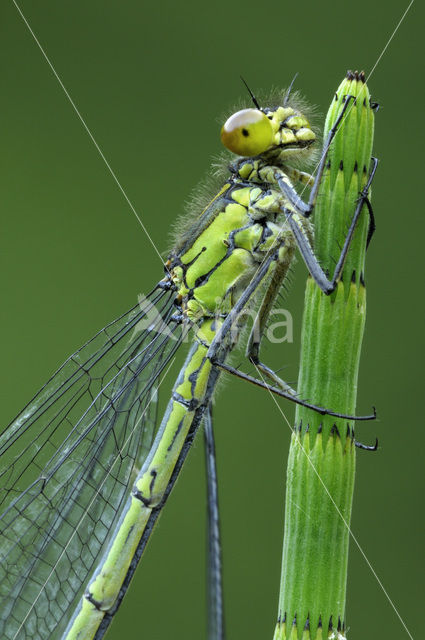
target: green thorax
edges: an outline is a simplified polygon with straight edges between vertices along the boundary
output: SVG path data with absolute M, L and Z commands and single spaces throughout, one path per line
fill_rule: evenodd
M 181 238 L 169 259 L 166 266 L 177 289 L 177 299 L 185 315 L 192 320 L 219 315 L 223 317 L 230 311 L 269 251 L 279 251 L 279 260 L 290 264 L 295 250 L 295 241 L 286 221 L 283 209 L 294 211 L 282 193 L 275 185 L 273 167 L 260 157 L 237 160 L 230 168 L 232 176 L 217 195 L 207 206 L 189 231 Z

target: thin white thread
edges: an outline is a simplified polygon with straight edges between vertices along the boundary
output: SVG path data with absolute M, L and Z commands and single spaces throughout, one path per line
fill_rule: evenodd
M 388 47 L 392 40 L 405 18 L 407 14 L 414 2 L 414 0 L 412 0 L 408 6 L 403 14 L 389 39 L 383 49 L 372 69 L 370 73 L 367 77 L 369 79 L 373 74 L 377 66 Z
M 158 256 L 163 265 L 163 259 L 153 240 L 139 216 L 135 208 L 126 193 L 120 182 L 90 130 L 55 69 L 53 65 L 32 29 L 17 3 L 16 0 L 12 1 L 46 61 L 70 103 L 102 159 L 119 189 L 137 220 Z

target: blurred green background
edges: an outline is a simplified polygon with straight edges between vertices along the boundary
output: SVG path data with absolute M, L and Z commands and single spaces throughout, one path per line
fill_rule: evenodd
M 238 75 L 243 74 L 254 90 L 287 85 L 298 70 L 297 86 L 323 115 L 348 67 L 370 73 L 408 3 L 392 1 L 382 5 L 363 0 L 348 5 L 331 2 L 151 2 L 21 0 L 21 8 L 161 253 L 169 247 L 168 232 L 191 190 L 208 171 L 212 155 L 220 153 L 218 117 L 245 92 Z M 1 205 L 2 340 L 1 425 L 9 422 L 67 355 L 110 320 L 135 303 L 138 292 L 147 292 L 162 275 L 161 264 L 11 1 L 3 1 L 0 10 L 1 107 Z M 422 10 L 416 2 L 368 81 L 372 96 L 383 106 L 377 115 L 375 153 L 382 161 L 372 189 L 377 228 L 367 259 L 368 315 L 360 376 L 358 412 L 366 412 L 376 404 L 380 421 L 357 426 L 357 438 L 369 443 L 380 437 L 379 453 L 359 452 L 352 530 L 413 636 L 418 634 L 422 611 L 418 596 L 423 583 L 421 552 L 423 456 L 422 400 L 423 308 L 422 286 L 424 222 L 421 172 L 423 95 L 419 75 Z M 230 378 L 222 385 L 215 407 L 224 545 L 226 615 L 229 639 L 271 639 L 274 627 L 280 574 L 286 460 L 291 433 L 268 394 Z M 109 640 L 124 638 L 205 638 L 205 514 L 202 440 L 198 438 L 180 479 L 162 515 L 130 591 L 108 635 Z M 399 640 L 408 636 L 357 548 L 351 545 L 346 619 L 350 638 Z M 269 360 L 286 365 L 285 378 L 296 380 L 305 269 L 298 264 L 294 286 L 285 304 L 294 314 L 295 342 L 266 352 Z M 294 407 L 280 403 L 292 423 Z

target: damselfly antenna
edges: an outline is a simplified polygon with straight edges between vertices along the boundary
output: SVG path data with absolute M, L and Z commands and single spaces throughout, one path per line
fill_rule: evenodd
M 293 85 L 298 75 L 298 71 L 294 76 L 291 82 L 287 91 L 284 99 L 283 106 L 286 107 L 289 99 L 290 94 L 292 90 Z
M 257 100 L 255 96 L 249 87 L 247 83 L 243 77 L 241 75 L 240 78 L 244 84 L 249 93 L 254 104 L 257 109 L 261 111 L 261 109 Z

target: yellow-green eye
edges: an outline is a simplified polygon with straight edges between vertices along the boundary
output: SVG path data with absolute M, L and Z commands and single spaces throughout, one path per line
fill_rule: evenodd
M 250 108 L 239 111 L 234 114 L 226 121 L 221 130 L 221 140 L 225 147 L 234 153 L 243 156 L 255 156 L 266 151 L 271 144 L 273 137 L 273 130 L 271 122 L 265 114 L 257 109 Z

